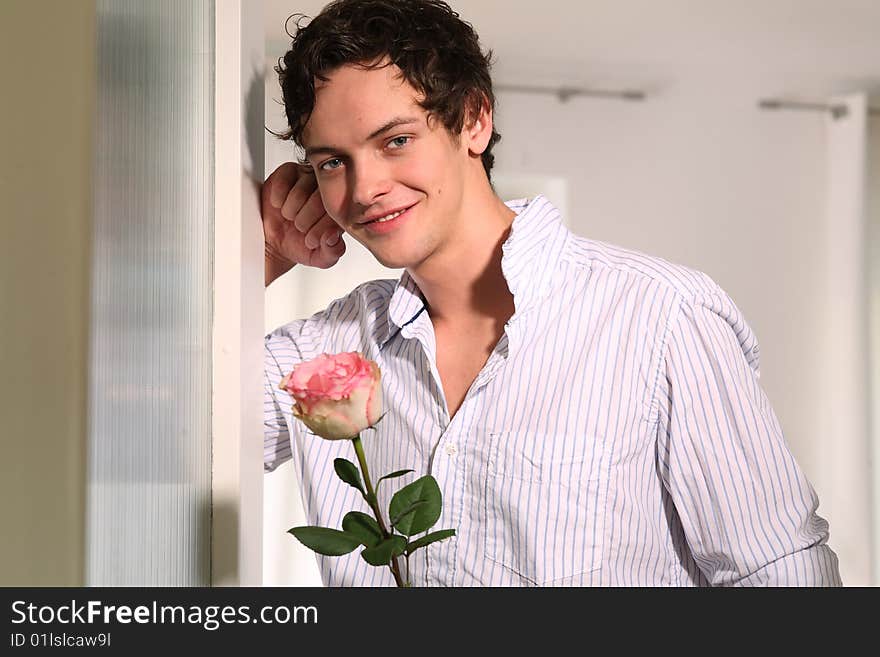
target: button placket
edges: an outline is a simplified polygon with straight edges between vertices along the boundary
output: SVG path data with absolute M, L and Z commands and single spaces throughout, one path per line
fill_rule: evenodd
M 486 363 L 473 382 L 455 416 L 450 419 L 436 364 L 435 353 L 431 348 L 435 345 L 432 325 L 428 321 L 422 344 L 439 391 L 438 406 L 440 410 L 439 425 L 441 430 L 432 450 L 429 469 L 443 492 L 443 528 L 458 527 L 466 504 L 465 476 L 466 464 L 459 455 L 461 440 L 467 437 L 469 424 L 479 412 L 475 406 L 479 401 L 477 397 L 485 386 L 493 380 L 504 365 L 509 354 L 507 333 L 502 336 Z M 456 576 L 457 542 L 440 542 L 432 554 L 426 554 L 426 580 L 439 583 L 438 573 L 445 572 L 454 580 Z M 447 581 L 448 585 L 456 585 L 453 581 Z
M 434 452 L 432 472 L 442 492 L 442 518 L 434 529 L 457 527 L 461 516 L 462 501 L 459 493 L 460 469 L 461 465 L 450 451 L 458 453 L 455 441 L 441 436 Z M 426 579 L 437 584 L 451 584 L 447 581 L 443 582 L 439 579 L 441 573 L 447 578 L 453 574 L 456 557 L 457 546 L 444 541 L 436 544 L 425 553 Z

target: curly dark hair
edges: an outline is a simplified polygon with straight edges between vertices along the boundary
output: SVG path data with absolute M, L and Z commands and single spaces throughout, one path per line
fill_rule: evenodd
M 355 64 L 370 67 L 377 66 L 386 59 L 399 68 L 404 78 L 423 98 L 419 105 L 430 115 L 437 118 L 456 140 L 466 122 L 486 106 L 494 112 L 495 102 L 490 72 L 492 52 L 483 53 L 473 27 L 441 0 L 337 0 L 327 5 L 314 19 L 303 26 L 307 16 L 294 15 L 297 28 L 289 51 L 280 59 L 277 68 L 290 130 L 277 136 L 302 146 L 302 133 L 315 106 L 315 80 L 326 81 L 333 70 L 345 64 Z M 494 129 L 481 158 L 488 178 L 494 162 L 493 146 L 502 138 Z

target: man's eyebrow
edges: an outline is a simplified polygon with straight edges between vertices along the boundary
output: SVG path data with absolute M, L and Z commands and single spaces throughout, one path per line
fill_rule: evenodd
M 309 147 L 305 149 L 304 157 L 307 161 L 312 155 L 319 154 L 327 154 L 329 155 L 339 153 L 341 149 L 336 148 L 329 146 L 316 146 L 314 147 Z
M 395 117 L 370 134 L 367 138 L 367 140 L 371 140 L 392 129 L 398 126 L 411 124 L 419 122 L 419 119 L 415 117 Z
M 368 135 L 367 141 L 371 140 L 396 127 L 403 125 L 408 125 L 420 122 L 420 119 L 416 117 L 395 117 Z M 305 149 L 305 158 L 307 159 L 313 155 L 318 154 L 334 154 L 339 153 L 342 149 L 330 146 L 313 146 Z

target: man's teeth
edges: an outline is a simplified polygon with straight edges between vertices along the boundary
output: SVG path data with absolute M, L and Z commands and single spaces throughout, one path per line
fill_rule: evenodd
M 403 213 L 403 211 L 400 211 L 393 213 L 380 218 L 376 220 L 373 221 L 377 222 L 386 222 L 391 220 Z

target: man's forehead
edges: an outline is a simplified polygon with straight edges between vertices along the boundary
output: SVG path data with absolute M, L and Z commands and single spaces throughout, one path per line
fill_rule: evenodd
M 400 116 L 419 117 L 422 123 L 427 123 L 427 114 L 420 104 L 421 96 L 409 83 L 395 66 L 390 65 L 379 68 L 368 68 L 356 65 L 344 65 L 326 76 L 326 81 L 316 80 L 315 90 L 316 96 L 315 104 L 303 131 L 303 140 L 306 145 L 317 139 L 322 141 L 336 135 L 344 135 L 364 139 L 387 122 Z
M 328 92 L 332 93 L 344 91 L 348 88 L 376 87 L 378 90 L 383 88 L 399 92 L 416 94 L 415 90 L 409 83 L 401 70 L 394 63 L 384 60 L 372 63 L 352 63 L 344 64 L 314 79 L 314 86 L 317 100 L 319 96 Z

